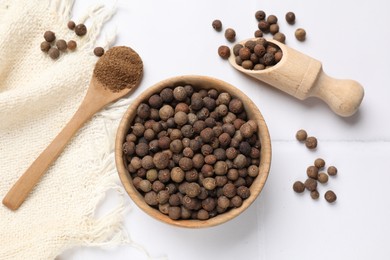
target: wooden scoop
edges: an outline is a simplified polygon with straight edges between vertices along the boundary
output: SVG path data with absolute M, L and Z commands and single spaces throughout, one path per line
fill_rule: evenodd
M 101 57 L 96 66 L 88 89 L 85 98 L 72 118 L 50 144 L 38 157 L 18 180 L 6 195 L 1 203 L 12 210 L 17 210 L 49 167 L 59 156 L 70 140 L 83 125 L 87 121 L 97 112 L 110 103 L 124 96 L 139 85 L 143 70 L 142 61 L 138 55 L 130 48 L 122 46 L 111 48 L 106 54 Z M 115 86 L 108 86 L 99 80 L 100 76 L 96 71 L 100 72 L 102 71 L 107 72 L 107 69 L 113 69 L 112 64 L 120 65 L 128 61 L 125 57 L 132 57 L 131 62 L 136 62 L 134 66 L 129 70 L 124 70 L 125 66 L 121 66 L 118 71 L 123 74 L 116 76 L 127 76 L 135 80 L 125 86 L 120 90 Z M 115 56 L 116 52 L 122 56 Z M 108 79 L 108 81 L 115 81 L 115 79 Z
M 262 70 L 248 70 L 236 64 L 235 59 L 235 55 L 230 55 L 229 60 L 230 64 L 236 69 L 243 73 L 255 78 L 281 90 L 301 100 L 305 99 L 312 96 L 317 97 L 325 101 L 334 112 L 339 115 L 345 117 L 351 116 L 356 112 L 362 101 L 364 94 L 364 89 L 358 82 L 351 80 L 343 80 L 331 78 L 324 73 L 322 69 L 322 65 L 319 61 L 293 49 L 275 40 L 266 40 L 271 44 L 277 45 L 282 50 L 283 54 L 282 60 L 272 67 Z M 249 40 L 257 40 L 255 39 L 249 39 L 240 43 L 243 44 Z

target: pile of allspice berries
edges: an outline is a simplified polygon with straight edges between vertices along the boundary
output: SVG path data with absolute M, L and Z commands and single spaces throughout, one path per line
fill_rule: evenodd
M 122 149 L 126 160 L 126 164 L 134 186 L 143 196 L 147 204 L 174 220 L 185 219 L 206 220 L 228 211 L 233 208 L 238 208 L 251 194 L 250 187 L 255 179 L 259 174 L 260 154 L 261 145 L 258 136 L 258 127 L 256 122 L 248 118 L 243 102 L 229 93 L 212 89 L 208 90 L 187 84 L 163 88 L 159 93 L 152 95 L 138 106 L 136 116 L 131 125 Z
M 49 30 L 45 32 L 43 36 L 44 40 L 40 45 L 41 51 L 47 53 L 49 57 L 55 60 L 59 58 L 61 53 L 66 53 L 67 50 L 74 51 L 77 47 L 77 42 L 74 40 L 65 41 L 64 39 L 57 39 L 55 32 Z M 66 24 L 69 29 L 74 31 L 77 36 L 81 37 L 87 34 L 87 27 L 81 23 L 76 25 L 74 21 L 70 21 Z M 99 57 L 104 54 L 104 49 L 101 47 L 96 47 L 94 50 L 94 54 Z
M 324 159 L 320 158 L 316 158 L 313 165 L 308 166 L 306 170 L 307 178 L 304 182 L 300 181 L 294 182 L 293 186 L 293 190 L 298 193 L 302 193 L 306 190 L 308 190 L 312 199 L 318 199 L 320 196 L 318 189 L 318 183 L 324 184 L 328 182 L 330 176 L 332 177 L 337 175 L 338 169 L 334 166 L 329 166 L 326 171 L 324 171 L 326 163 Z M 299 129 L 296 134 L 296 139 L 301 142 L 304 142 L 308 149 L 315 149 L 317 146 L 317 138 L 313 136 L 308 137 L 307 133 L 304 129 Z M 332 203 L 337 200 L 337 195 L 331 190 L 325 191 L 324 197 L 327 202 Z

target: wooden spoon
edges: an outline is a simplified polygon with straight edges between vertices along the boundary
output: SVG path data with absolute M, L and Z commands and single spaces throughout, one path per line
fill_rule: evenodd
M 129 47 L 120 46 L 111 48 L 106 54 L 102 56 L 96 65 L 90 84 L 85 97 L 77 111 L 68 123 L 49 145 L 38 157 L 18 180 L 5 196 L 2 202 L 5 206 L 12 210 L 17 210 L 49 167 L 58 157 L 71 139 L 75 134 L 83 125 L 87 121 L 97 112 L 110 103 L 119 99 L 127 94 L 138 86 L 141 79 L 143 70 L 142 61 L 138 55 Z M 118 78 L 107 78 L 109 75 L 118 76 L 126 76 L 133 81 L 124 81 L 123 89 L 119 90 L 116 86 L 108 86 L 105 81 L 99 80 L 102 77 L 98 73 L 102 71 L 107 72 L 107 69 L 115 69 L 111 65 L 126 65 L 124 62 L 128 65 L 118 68 L 119 74 L 105 74 L 108 83 L 114 81 Z M 134 61 L 134 66 L 129 66 L 128 62 L 133 63 Z M 131 60 L 125 59 L 131 56 Z M 132 68 L 126 71 L 126 67 Z M 119 56 L 114 54 L 121 54 Z
M 248 70 L 236 64 L 235 59 L 235 55 L 230 55 L 229 60 L 230 64 L 236 69 L 241 72 L 255 78 L 281 90 L 301 100 L 305 99 L 312 96 L 317 97 L 325 101 L 334 112 L 339 115 L 345 117 L 353 115 L 359 107 L 364 96 L 364 89 L 358 82 L 351 80 L 345 80 L 335 79 L 328 76 L 323 72 L 321 62 L 289 47 L 275 40 L 266 40 L 271 44 L 278 46 L 282 50 L 283 54 L 282 60 L 272 67 L 262 70 Z M 249 40 L 256 40 L 255 38 L 243 41 L 242 44 Z

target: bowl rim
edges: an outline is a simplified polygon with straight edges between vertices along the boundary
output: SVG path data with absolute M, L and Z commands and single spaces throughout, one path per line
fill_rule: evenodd
M 155 219 L 174 226 L 190 228 L 199 228 L 216 226 L 234 218 L 244 211 L 256 200 L 263 188 L 268 177 L 271 163 L 272 151 L 270 137 L 267 125 L 260 111 L 250 98 L 240 90 L 227 82 L 209 76 L 191 75 L 183 75 L 168 78 L 164 80 L 160 81 L 148 88 L 135 98 L 129 106 L 123 116 L 118 127 L 115 143 L 115 161 L 117 170 L 121 181 L 126 191 L 135 204 L 146 213 Z M 243 200 L 243 204 L 237 208 L 233 208 L 226 212 L 218 215 L 207 220 L 173 220 L 158 210 L 148 205 L 144 200 L 142 195 L 135 188 L 132 183 L 130 174 L 125 166 L 122 148 L 126 135 L 130 127 L 130 122 L 134 119 L 137 106 L 148 99 L 151 95 L 156 93 L 164 87 L 173 87 L 190 83 L 195 88 L 199 88 L 223 90 L 242 100 L 246 111 L 249 118 L 255 120 L 259 128 L 258 135 L 261 144 L 260 155 L 259 175 L 254 180 L 250 187 L 251 195 L 247 199 Z

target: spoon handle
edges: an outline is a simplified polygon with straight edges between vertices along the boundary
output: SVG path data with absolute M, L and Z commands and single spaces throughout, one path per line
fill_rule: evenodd
M 7 193 L 2 202 L 5 206 L 12 210 L 17 210 L 27 197 L 31 191 L 49 167 L 53 161 L 57 159 L 70 140 L 78 130 L 94 113 L 90 108 L 83 103 L 76 112 L 72 118 L 62 130 L 49 145 L 37 158 Z

